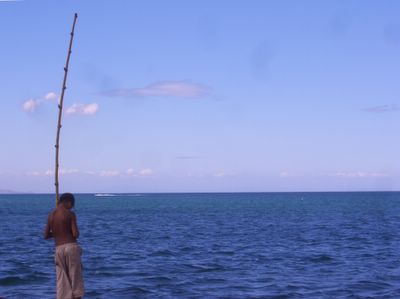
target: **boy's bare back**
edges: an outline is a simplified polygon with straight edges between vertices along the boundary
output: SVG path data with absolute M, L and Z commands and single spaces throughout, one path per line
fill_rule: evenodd
M 44 235 L 45 239 L 50 239 L 48 238 L 54 237 L 56 246 L 68 243 L 76 243 L 76 241 L 79 236 L 79 232 L 76 219 L 75 213 L 66 208 L 62 205 L 60 205 L 49 214 L 47 223 Z

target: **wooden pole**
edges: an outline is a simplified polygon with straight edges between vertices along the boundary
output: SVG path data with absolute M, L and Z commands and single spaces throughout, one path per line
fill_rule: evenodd
M 70 39 L 66 62 L 64 69 L 64 77 L 61 92 L 60 98 L 58 106 L 59 110 L 58 117 L 58 121 L 56 138 L 55 151 L 55 180 L 56 202 L 57 207 L 59 200 L 59 162 L 60 132 L 62 125 L 61 126 L 62 114 L 64 96 L 66 88 L 66 84 L 68 72 L 68 68 L 70 59 L 70 56 L 72 52 L 72 46 L 75 26 L 78 15 L 75 12 L 72 28 L 70 35 Z

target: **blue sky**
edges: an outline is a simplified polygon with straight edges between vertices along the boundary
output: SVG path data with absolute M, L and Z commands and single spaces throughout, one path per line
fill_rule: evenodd
M 0 83 L 0 127 L 0 188 L 28 192 L 53 192 L 54 150 L 57 116 L 57 100 L 60 93 L 69 35 L 74 13 L 79 13 L 65 100 L 61 143 L 61 191 L 82 192 L 297 191 L 400 190 L 399 138 L 400 114 L 400 2 L 396 1 L 50 1 L 22 0 L 18 1 L 0 1 Z

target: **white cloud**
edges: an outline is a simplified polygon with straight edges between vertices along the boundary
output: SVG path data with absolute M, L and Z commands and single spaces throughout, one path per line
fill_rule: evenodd
M 126 174 L 130 176 L 134 175 L 134 170 L 131 168 L 130 168 L 126 170 Z
M 39 176 L 42 174 L 40 172 L 36 171 L 33 171 L 26 173 L 26 175 L 31 176 Z
M 34 99 L 30 99 L 26 101 L 23 104 L 23 110 L 27 112 L 34 112 L 34 111 L 40 103 L 36 100 Z
M 341 177 L 355 178 L 374 177 L 387 177 L 388 175 L 384 173 L 374 172 L 338 172 L 334 174 L 334 176 Z
M 214 176 L 215 177 L 223 177 L 227 175 L 223 172 L 217 172 L 219 173 L 215 173 Z
M 390 104 L 392 105 L 384 105 L 367 108 L 363 109 L 364 111 L 372 113 L 382 113 L 389 112 L 400 111 L 400 107 L 399 106 L 395 104 Z
M 83 174 L 104 177 L 114 177 L 119 176 L 124 177 L 122 176 L 143 177 L 148 177 L 153 175 L 154 171 L 150 168 L 146 168 L 139 171 L 136 171 L 132 168 L 127 169 L 125 172 L 117 170 L 109 170 L 91 171 L 87 171 L 81 170 L 74 168 L 70 169 L 59 169 L 59 175 Z M 26 175 L 33 176 L 54 176 L 54 170 L 49 169 L 45 171 L 35 171 L 27 172 Z
M 53 92 L 48 92 L 45 96 L 37 98 L 31 98 L 24 102 L 22 106 L 24 111 L 29 112 L 34 112 L 38 106 L 39 106 L 46 101 L 49 101 L 54 100 L 58 98 L 58 95 Z
M 47 171 L 41 172 L 37 171 L 29 172 L 28 175 L 41 176 L 52 176 L 54 175 L 54 171 L 49 169 Z M 80 173 L 79 169 L 59 169 L 59 175 L 64 175 Z
M 44 98 L 47 100 L 54 100 L 58 99 L 58 95 L 53 92 L 50 92 L 46 94 Z
M 125 175 L 132 177 L 146 177 L 150 176 L 154 174 L 154 171 L 152 169 L 148 168 L 143 169 L 138 171 L 136 171 L 132 168 L 130 168 L 125 171 Z
M 77 173 L 80 171 L 77 169 L 60 169 L 59 172 L 60 175 L 71 174 Z
M 100 171 L 99 175 L 103 177 L 111 177 L 120 175 L 120 172 L 115 170 L 104 170 Z
M 120 96 L 143 97 L 160 97 L 164 96 L 181 97 L 196 97 L 204 95 L 209 91 L 206 87 L 199 84 L 192 83 L 185 81 L 160 81 L 141 88 L 121 89 L 116 89 L 102 93 L 107 96 Z
M 85 104 L 76 104 L 76 103 L 66 109 L 66 114 L 71 115 L 75 114 L 84 115 L 92 115 L 96 114 L 99 108 L 99 107 L 97 103 Z
M 281 177 L 287 177 L 291 175 L 287 172 L 287 171 L 283 171 L 278 175 Z
M 378 172 L 374 172 L 352 171 L 341 171 L 334 173 L 322 173 L 318 174 L 308 173 L 309 174 L 301 173 L 292 173 L 287 171 L 283 171 L 278 175 L 282 178 L 299 177 L 332 177 L 353 178 L 357 178 L 378 177 L 387 177 L 388 175 L 389 174 Z
M 53 92 L 49 92 L 42 97 L 29 99 L 23 103 L 22 107 L 24 111 L 29 112 L 35 112 L 36 108 L 44 103 L 48 102 L 57 101 L 60 96 Z M 78 104 L 76 103 L 70 106 L 71 107 L 66 108 L 65 113 L 71 115 L 75 114 L 80 115 L 93 115 L 97 113 L 99 109 L 99 105 L 97 103 L 83 104 Z
M 214 173 L 213 176 L 217 178 L 227 177 L 231 177 L 236 175 L 236 173 L 230 172 L 226 173 L 228 172 L 216 172 L 218 173 Z
M 148 168 L 144 169 L 143 169 L 139 171 L 139 175 L 142 176 L 149 176 L 153 174 L 153 170 Z

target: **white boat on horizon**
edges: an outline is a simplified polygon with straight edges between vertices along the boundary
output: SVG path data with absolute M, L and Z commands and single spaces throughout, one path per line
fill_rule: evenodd
M 112 197 L 117 196 L 116 194 L 106 193 L 95 193 L 94 196 L 99 197 Z

